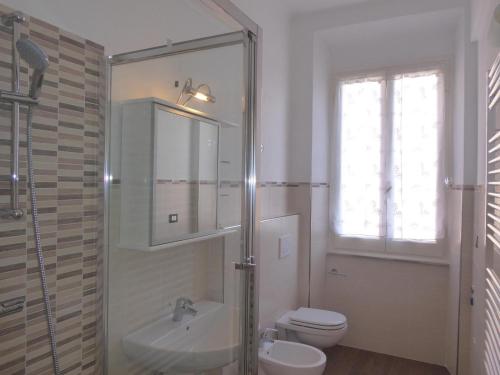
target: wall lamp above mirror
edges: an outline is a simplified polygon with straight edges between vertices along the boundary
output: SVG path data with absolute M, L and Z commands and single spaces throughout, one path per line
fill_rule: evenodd
M 201 84 L 194 88 L 193 86 L 192 79 L 188 78 L 185 83 L 183 88 L 177 100 L 177 104 L 185 106 L 192 98 L 194 98 L 202 102 L 206 102 L 215 103 L 216 99 L 212 94 L 209 85 L 205 84 Z

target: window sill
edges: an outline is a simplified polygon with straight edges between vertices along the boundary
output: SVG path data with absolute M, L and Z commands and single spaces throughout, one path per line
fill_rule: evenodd
M 364 252 L 359 252 L 344 250 L 335 250 L 331 251 L 328 251 L 327 255 L 334 255 L 355 257 L 375 259 L 381 260 L 405 262 L 422 264 L 438 266 L 447 267 L 449 266 L 449 262 L 446 259 L 438 258 L 420 257 L 403 255 L 391 254 L 387 254 Z

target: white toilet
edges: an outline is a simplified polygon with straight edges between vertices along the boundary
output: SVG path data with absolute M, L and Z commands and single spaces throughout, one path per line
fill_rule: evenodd
M 348 328 L 347 319 L 344 315 L 336 312 L 325 310 L 301 307 L 297 310 L 288 311 L 277 321 L 278 335 L 280 340 L 284 340 L 303 343 L 321 349 L 332 347 L 338 343 L 344 336 Z

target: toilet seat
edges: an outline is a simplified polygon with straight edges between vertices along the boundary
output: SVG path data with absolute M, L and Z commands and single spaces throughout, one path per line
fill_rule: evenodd
M 289 321 L 290 324 L 294 326 L 308 328 L 321 331 L 332 331 L 339 330 L 343 329 L 346 325 L 345 323 L 337 326 L 332 326 L 330 327 L 326 326 L 322 326 L 311 324 L 302 323 L 291 321 Z
M 316 329 L 323 330 L 337 330 L 345 327 L 347 320 L 344 315 L 336 312 L 318 309 L 301 307 L 297 310 L 290 313 L 289 318 L 289 323 L 294 325 Z

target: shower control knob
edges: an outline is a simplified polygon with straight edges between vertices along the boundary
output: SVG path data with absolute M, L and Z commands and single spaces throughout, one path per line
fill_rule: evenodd
M 14 209 L 16 210 L 12 210 L 12 215 L 11 213 L 12 218 L 17 219 L 21 219 L 24 215 L 24 213 L 22 209 Z
M 24 213 L 22 209 L 0 209 L 0 218 L 5 219 L 17 219 L 15 220 L 21 219 L 24 215 Z

